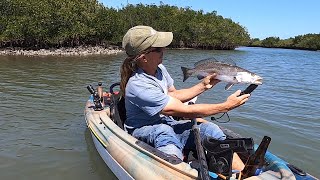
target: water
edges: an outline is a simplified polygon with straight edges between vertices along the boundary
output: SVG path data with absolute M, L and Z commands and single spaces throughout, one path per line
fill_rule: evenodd
M 97 85 L 97 81 L 102 81 L 105 87 L 111 83 L 119 81 L 119 67 L 126 55 L 121 54 L 109 56 L 68 57 L 42 57 L 0 56 L 0 95 L 1 99 L 0 112 L 0 179 L 99 179 L 116 179 L 95 150 L 91 137 L 85 123 L 83 114 L 84 106 L 89 94 L 86 88 L 88 84 Z M 320 126 L 319 103 L 320 82 L 319 78 L 320 64 L 320 52 L 293 50 L 253 48 L 240 48 L 234 51 L 167 50 L 164 63 L 175 82 L 176 88 L 186 88 L 198 82 L 195 78 L 190 78 L 183 84 L 182 79 L 181 65 L 192 67 L 197 60 L 214 56 L 219 59 L 232 60 L 238 65 L 257 73 L 264 78 L 264 84 L 258 87 L 253 93 L 249 101 L 243 106 L 229 112 L 231 122 L 222 125 L 243 135 L 253 137 L 256 143 L 259 143 L 265 134 L 272 138 L 269 150 L 280 157 L 306 170 L 312 174 L 319 177 L 320 155 L 320 137 L 319 130 Z M 225 83 L 220 83 L 213 89 L 199 96 L 198 102 L 207 103 L 215 103 L 222 102 L 237 89 L 245 89 L 245 85 L 236 85 L 226 92 L 224 89 Z

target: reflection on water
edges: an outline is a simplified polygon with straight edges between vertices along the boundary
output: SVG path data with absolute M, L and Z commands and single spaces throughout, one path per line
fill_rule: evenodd
M 62 57 L 40 57 L 0 56 L 0 95 L 1 99 L 0 112 L 0 179 L 115 179 L 96 151 L 85 123 L 83 113 L 84 106 L 89 94 L 86 88 L 88 84 L 96 85 L 98 81 L 103 82 L 105 89 L 112 83 L 119 81 L 119 68 L 125 56 L 124 54 L 110 56 Z M 318 129 L 320 128 L 320 116 L 318 112 L 320 105 L 318 92 L 320 91 L 319 80 L 317 75 L 320 70 L 320 53 L 307 51 L 276 49 L 248 48 L 240 48 L 234 51 L 167 50 L 163 62 L 175 81 L 176 88 L 183 88 L 188 87 L 198 82 L 195 78 L 190 78 L 183 84 L 180 66 L 192 67 L 196 61 L 213 56 L 219 59 L 230 59 L 240 66 L 261 75 L 264 79 L 264 84 L 258 87 L 253 93 L 249 101 L 243 106 L 230 112 L 231 123 L 219 124 L 227 127 L 245 136 L 252 136 L 258 144 L 265 134 L 272 138 L 270 150 L 291 163 L 303 168 L 314 175 L 318 175 L 318 167 L 314 164 L 319 164 L 320 146 Z M 225 83 L 221 82 L 213 89 L 199 96 L 198 102 L 209 103 L 216 103 L 224 101 L 231 93 L 238 89 L 244 89 L 246 85 L 236 85 L 226 92 L 224 89 Z
M 86 129 L 84 135 L 85 133 L 85 138 L 87 145 L 88 148 L 87 148 L 90 159 L 90 164 L 92 171 L 92 173 L 97 173 L 97 175 L 103 179 L 107 177 L 108 180 L 116 180 L 117 178 L 107 166 L 103 160 L 104 159 L 100 158 L 99 153 L 96 151 L 92 137 L 89 129 Z

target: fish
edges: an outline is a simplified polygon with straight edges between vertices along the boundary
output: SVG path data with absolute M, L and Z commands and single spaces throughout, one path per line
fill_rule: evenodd
M 227 86 L 226 84 L 225 89 L 226 90 L 230 89 L 234 84 L 242 83 L 240 84 L 250 84 L 261 85 L 263 80 L 264 79 L 260 76 L 245 69 L 232 64 L 227 63 L 219 61 L 214 58 L 210 58 L 202 60 L 201 60 L 195 63 L 193 68 L 181 67 L 181 69 L 183 73 L 183 82 L 185 82 L 188 78 L 192 76 L 196 76 L 200 80 L 209 75 L 216 74 L 215 79 L 217 79 L 224 82 L 227 82 Z

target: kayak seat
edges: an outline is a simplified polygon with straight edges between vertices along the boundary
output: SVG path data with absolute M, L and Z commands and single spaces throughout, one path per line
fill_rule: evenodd
M 124 125 L 126 118 L 125 100 L 125 98 L 120 95 L 120 93 L 116 94 L 112 94 L 111 96 L 110 109 L 111 115 L 110 113 L 111 118 L 115 124 L 116 124 L 122 129 L 124 129 Z

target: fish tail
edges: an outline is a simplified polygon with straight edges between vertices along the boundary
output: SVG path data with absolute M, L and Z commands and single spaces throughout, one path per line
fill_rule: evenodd
M 183 73 L 183 82 L 187 79 L 192 75 L 192 71 L 190 71 L 190 69 L 185 67 L 181 67 L 181 69 Z

